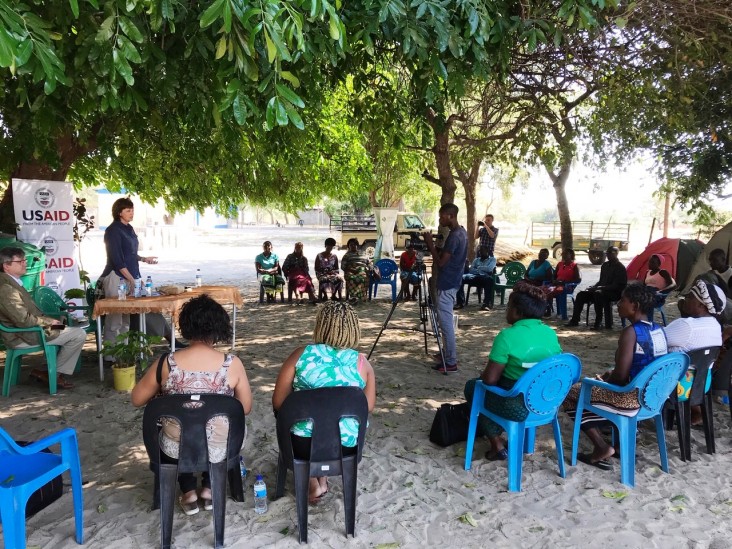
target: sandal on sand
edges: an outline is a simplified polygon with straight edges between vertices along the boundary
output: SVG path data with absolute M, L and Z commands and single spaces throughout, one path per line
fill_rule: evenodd
M 202 498 L 203 506 L 204 510 L 209 511 L 213 510 L 213 504 L 211 499 Z
M 613 468 L 611 463 L 606 459 L 595 461 L 591 461 L 591 455 L 589 454 L 580 453 L 577 456 L 578 461 L 592 466 L 604 471 L 609 471 Z
M 490 451 L 486 452 L 485 459 L 489 461 L 503 461 L 507 460 L 508 456 L 507 448 L 504 448 L 499 451 L 494 453 Z
M 199 511 L 199 509 L 197 501 L 189 502 L 184 502 L 181 496 L 179 502 L 180 506 L 185 515 L 190 516 L 197 514 Z
M 47 371 L 34 369 L 29 374 L 30 378 L 44 384 L 49 384 L 49 379 Z M 61 374 L 57 374 L 57 387 L 63 389 L 73 389 L 74 385 L 69 381 L 64 378 Z

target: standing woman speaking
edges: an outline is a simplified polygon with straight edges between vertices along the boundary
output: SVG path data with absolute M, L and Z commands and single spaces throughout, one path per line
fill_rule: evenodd
M 139 241 L 134 229 L 130 223 L 134 217 L 134 204 L 129 198 L 120 198 L 113 203 L 112 210 L 113 221 L 105 231 L 104 238 L 107 260 L 106 265 L 98 283 L 102 284 L 105 298 L 117 297 L 121 277 L 126 280 L 128 294 L 132 295 L 136 278 L 141 278 L 139 267 L 139 260 L 152 265 L 157 263 L 157 257 L 143 257 L 138 255 Z M 130 315 L 105 315 L 104 341 L 114 341 L 119 334 L 129 331 L 130 327 Z M 162 335 L 170 340 L 170 329 L 162 315 L 156 314 L 147 314 L 148 333 L 155 335 Z

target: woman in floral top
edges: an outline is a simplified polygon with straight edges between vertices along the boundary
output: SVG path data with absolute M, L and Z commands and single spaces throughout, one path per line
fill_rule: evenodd
M 277 379 L 272 399 L 273 409 L 277 411 L 291 392 L 325 387 L 355 386 L 363 389 L 367 399 L 369 413 L 373 410 L 375 402 L 375 378 L 373 368 L 364 355 L 353 348 L 359 344 L 360 330 L 357 316 L 350 304 L 330 300 L 317 311 L 312 345 L 296 348 L 283 364 Z M 309 453 L 309 439 L 312 435 L 312 421 L 302 421 L 293 426 L 293 450 L 299 457 Z M 352 418 L 344 418 L 340 420 L 341 442 L 345 453 L 356 447 L 359 426 L 358 421 Z M 327 477 L 310 478 L 309 503 L 315 503 L 328 491 Z

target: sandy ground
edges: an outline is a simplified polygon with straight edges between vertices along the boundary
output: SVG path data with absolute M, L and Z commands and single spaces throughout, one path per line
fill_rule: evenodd
M 716 455 L 705 454 L 703 432 L 693 429 L 692 462 L 682 463 L 675 431 L 667 433 L 671 474 L 661 472 L 654 430 L 646 427 L 639 432 L 635 490 L 619 483 L 619 466 L 609 473 L 581 464 L 567 468 L 567 478 L 559 478 L 551 428 L 539 430 L 535 454 L 524 456 L 522 493 L 508 493 L 506 465 L 482 459 L 488 443 L 477 440 L 470 472 L 463 469 L 465 442 L 443 449 L 429 443 L 428 434 L 435 411 L 442 403 L 462 401 L 463 385 L 483 368 L 493 336 L 506 325 L 504 308 L 482 313 L 473 299 L 459 314 L 458 341 L 461 371 L 447 377 L 432 371 L 424 353 L 422 334 L 410 331 L 420 321 L 415 303 L 400 304 L 372 357 L 377 379 L 377 406 L 370 420 L 363 460 L 360 466 L 355 538 L 345 538 L 341 482 L 331 478 L 331 492 L 322 503 L 310 509 L 309 540 L 313 547 L 487 547 L 586 547 L 594 540 L 617 547 L 729 547 L 732 487 L 723 475 L 732 462 L 729 407 L 715 403 Z M 141 433 L 142 410 L 132 408 L 127 394 L 113 391 L 110 379 L 99 383 L 92 338 L 85 347 L 83 371 L 75 377 L 76 389 L 49 396 L 43 386 L 28 381 L 27 371 L 43 358 L 26 359 L 20 383 L 2 403 L 0 425 L 17 439 L 32 440 L 65 426 L 77 429 L 83 470 L 86 548 L 156 547 L 159 543 L 159 514 L 150 510 L 153 476 L 149 471 Z M 290 473 L 284 498 L 270 502 L 268 513 L 260 517 L 253 512 L 252 475 L 263 473 L 271 496 L 275 488 L 277 446 L 270 400 L 278 368 L 293 347 L 309 342 L 315 310 L 310 306 L 259 305 L 253 277 L 234 274 L 250 268 L 254 255 L 231 261 L 205 282 L 238 282 L 247 301 L 238 321 L 237 352 L 246 366 L 254 394 L 254 408 L 247 420 L 250 429 L 244 453 L 249 471 L 245 503 L 227 502 L 226 543 L 228 547 L 297 547 L 296 507 Z M 27 521 L 28 547 L 75 548 L 70 488 L 66 478 L 63 498 Z M 595 374 L 611 365 L 620 329 L 599 332 L 564 328 L 562 321 L 552 320 L 564 350 L 581 357 L 584 375 Z M 189 518 L 176 509 L 173 539 L 176 548 L 213 546 L 213 523 L 208 511 Z M 379 299 L 358 308 L 363 330 L 361 348 L 367 354 L 390 308 L 382 288 Z M 564 415 L 561 419 L 565 455 L 569 456 L 572 425 Z M 189 273 L 194 257 L 179 264 L 181 278 Z M 590 284 L 598 269 L 585 268 L 585 282 Z M 675 312 L 674 299 L 665 308 Z M 582 438 L 583 451 L 590 445 Z

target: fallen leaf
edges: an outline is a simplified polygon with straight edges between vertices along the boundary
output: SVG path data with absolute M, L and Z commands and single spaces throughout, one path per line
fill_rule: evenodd
M 379 544 L 374 548 L 377 549 L 397 549 L 401 546 L 399 542 L 391 542 L 389 543 L 385 543 Z
M 680 506 L 677 506 L 670 508 L 670 511 L 675 512 L 679 512 L 685 509 L 686 508 L 682 505 L 678 505 Z
M 466 488 L 471 488 L 469 489 L 475 488 L 476 485 L 473 483 L 466 483 L 462 485 Z
M 425 450 L 420 447 L 416 447 L 415 449 L 411 450 L 411 453 L 418 455 L 425 455 Z
M 612 491 L 604 490 L 601 495 L 606 498 L 619 500 L 617 501 L 620 502 L 629 494 L 627 492 L 617 491 Z
M 473 527 L 477 527 L 478 525 L 477 523 L 470 513 L 466 513 L 457 518 L 461 521 L 460 522 L 468 524 L 472 526 Z
M 279 531 L 281 532 L 278 532 L 284 536 L 287 536 L 289 533 L 289 527 L 286 527 Z
M 540 532 L 544 530 L 544 528 L 540 526 L 529 527 L 528 531 L 533 533 Z
M 97 507 L 97 512 L 100 513 L 104 513 L 108 510 L 107 509 L 106 505 L 103 504 L 99 504 Z
M 413 487 L 414 483 L 415 482 L 410 481 L 403 484 L 404 487 L 409 488 Z
M 257 523 L 265 523 L 270 521 L 272 517 L 272 515 L 264 514 L 262 515 L 260 515 L 256 520 Z
M 684 501 L 686 498 L 686 496 L 682 494 L 678 495 L 677 495 L 671 498 L 670 501 L 674 502 L 675 501 Z
M 455 452 L 455 455 L 458 457 L 465 457 L 466 453 L 466 448 L 464 447 L 458 447 Z

